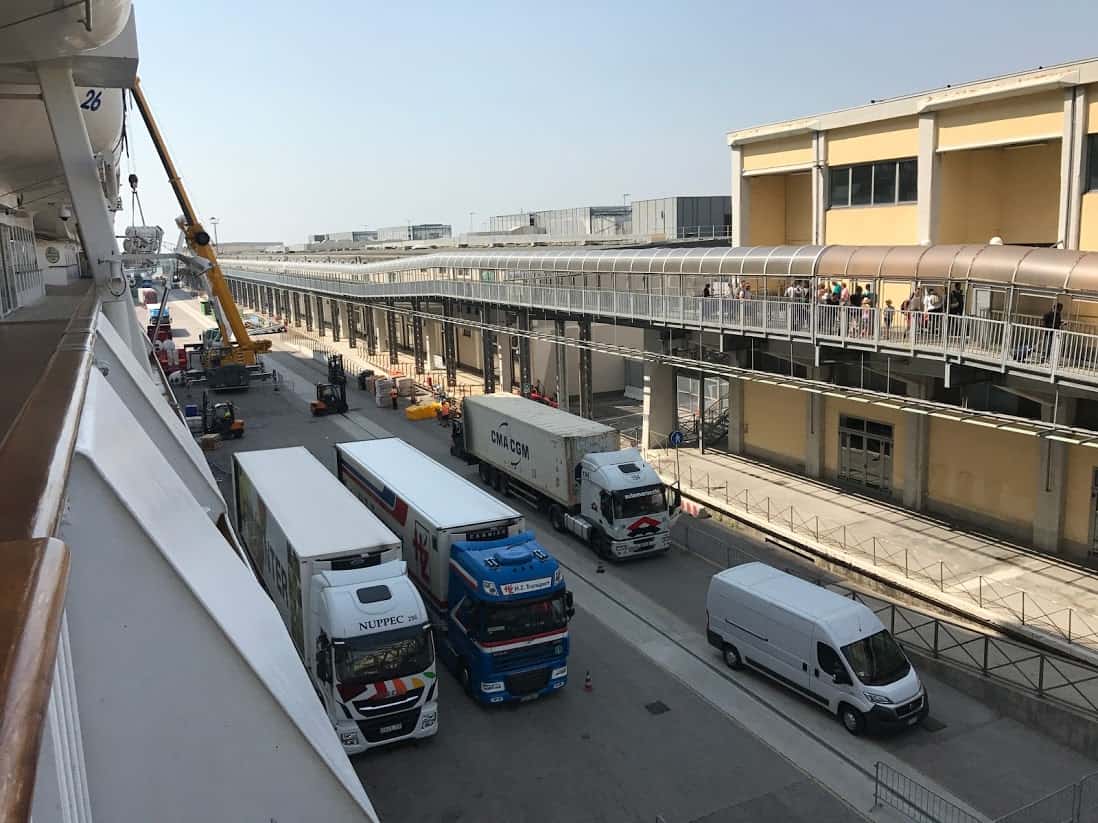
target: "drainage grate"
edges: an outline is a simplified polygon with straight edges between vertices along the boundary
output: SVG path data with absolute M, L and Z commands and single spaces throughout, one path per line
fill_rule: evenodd
M 670 711 L 670 708 L 664 703 L 658 700 L 654 702 L 646 704 L 645 707 L 648 712 L 653 715 L 659 715 Z
M 922 722 L 921 727 L 926 731 L 932 733 L 940 731 L 946 728 L 947 725 L 937 720 L 932 716 L 927 716 Z

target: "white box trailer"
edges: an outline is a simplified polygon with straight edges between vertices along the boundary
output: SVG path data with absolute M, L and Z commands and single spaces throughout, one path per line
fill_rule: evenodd
M 539 508 L 548 511 L 553 528 L 574 534 L 607 559 L 617 560 L 668 551 L 670 544 L 671 506 L 662 480 L 636 449 L 620 449 L 620 434 L 611 427 L 517 395 L 502 393 L 465 398 L 460 421 L 453 425 L 451 454 L 479 464 L 480 478 L 501 492 L 515 493 Z
M 337 477 L 357 498 L 403 539 L 406 559 L 411 569 L 411 575 L 430 596 L 436 608 L 447 608 L 450 546 L 455 541 L 489 541 L 521 533 L 526 527 L 521 513 L 467 481 L 399 438 L 383 438 L 375 440 L 337 444 Z
M 402 739 L 432 736 L 437 730 L 437 695 L 433 641 L 423 600 L 405 572 L 399 538 L 363 505 L 304 447 L 236 453 L 232 458 L 236 529 L 266 590 L 274 602 L 309 673 L 348 754 Z M 402 700 L 388 699 L 398 692 Z
M 579 504 L 578 468 L 584 456 L 590 453 L 616 452 L 620 447 L 620 432 L 608 426 L 510 393 L 466 397 L 461 404 L 466 452 L 530 486 L 568 510 Z

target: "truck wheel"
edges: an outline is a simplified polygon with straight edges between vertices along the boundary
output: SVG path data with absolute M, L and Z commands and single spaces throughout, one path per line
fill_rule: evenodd
M 864 732 L 866 723 L 864 714 L 846 703 L 842 703 L 839 707 L 839 717 L 843 725 L 851 734 L 856 736 L 860 735 Z
M 474 697 L 470 670 L 467 664 L 462 663 L 459 670 L 459 681 L 465 693 L 471 697 Z
M 491 485 L 491 467 L 482 462 L 478 464 L 478 473 L 481 480 L 485 485 Z
M 496 491 L 501 495 L 505 496 L 509 495 L 509 481 L 507 476 L 502 472 L 496 471 L 493 484 Z
M 743 663 L 740 655 L 736 647 L 730 644 L 725 644 L 723 651 L 723 656 L 728 667 L 734 670 L 738 670 L 743 668 Z
M 549 513 L 550 521 L 554 529 L 559 532 L 564 532 L 564 511 L 558 504 L 554 504 L 550 509 Z
M 613 560 L 612 554 L 610 548 L 610 540 L 604 532 L 599 531 L 592 535 L 591 543 L 594 550 L 599 558 L 605 560 Z

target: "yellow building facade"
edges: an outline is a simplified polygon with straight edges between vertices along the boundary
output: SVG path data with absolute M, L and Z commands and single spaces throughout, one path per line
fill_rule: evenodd
M 727 137 L 732 156 L 732 232 L 734 245 L 986 243 L 995 236 L 1007 243 L 1098 250 L 1098 59 L 1073 63 L 878 102 L 842 111 L 730 132 Z

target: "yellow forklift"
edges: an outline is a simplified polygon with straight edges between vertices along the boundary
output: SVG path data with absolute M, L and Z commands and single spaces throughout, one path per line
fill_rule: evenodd
M 246 388 L 253 377 L 263 379 L 271 375 L 263 369 L 259 354 L 270 350 L 270 340 L 252 340 L 243 321 L 220 268 L 210 236 L 203 228 L 184 188 L 141 88 L 140 81 L 136 79 L 131 93 L 144 122 L 182 212 L 177 222 L 193 252 L 208 262 L 209 266 L 205 273 L 208 283 L 210 299 L 220 335 L 205 337 L 201 352 L 201 362 L 206 388 L 213 389 Z
M 236 416 L 235 406 L 232 402 L 224 401 L 211 404 L 208 392 L 204 390 L 203 395 L 202 417 L 203 433 L 220 435 L 222 439 L 239 439 L 243 437 L 245 429 L 245 421 Z
M 310 402 L 310 410 L 313 416 L 321 416 L 329 414 L 341 414 L 348 411 L 346 388 L 346 375 L 341 354 L 333 354 L 328 356 L 328 383 L 316 383 L 316 399 Z

